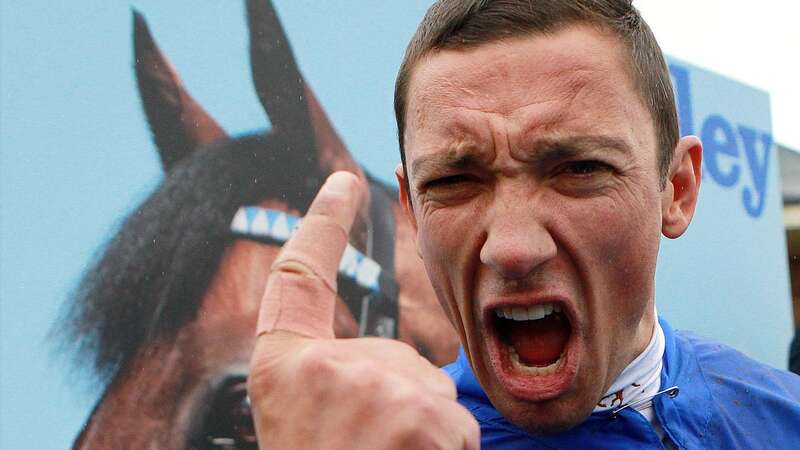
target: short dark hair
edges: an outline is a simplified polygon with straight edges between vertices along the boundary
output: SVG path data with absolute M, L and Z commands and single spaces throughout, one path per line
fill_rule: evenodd
M 406 170 L 404 141 L 405 121 L 409 85 L 413 69 L 423 57 L 435 50 L 475 47 L 490 42 L 542 33 L 555 33 L 566 26 L 578 23 L 589 23 L 611 31 L 621 39 L 627 49 L 629 60 L 628 71 L 640 96 L 651 115 L 654 122 L 658 149 L 658 165 L 661 189 L 665 184 L 674 149 L 680 137 L 675 102 L 668 69 L 660 48 L 651 30 L 629 0 L 439 0 L 430 7 L 407 48 L 396 81 L 394 102 L 402 164 Z

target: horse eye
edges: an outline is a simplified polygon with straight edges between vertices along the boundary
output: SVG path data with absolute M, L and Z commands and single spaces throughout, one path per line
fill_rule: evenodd
M 246 378 L 242 376 L 237 376 L 226 378 L 213 396 L 209 409 L 198 436 L 194 439 L 197 450 L 257 450 L 258 446 L 248 397 L 246 389 Z

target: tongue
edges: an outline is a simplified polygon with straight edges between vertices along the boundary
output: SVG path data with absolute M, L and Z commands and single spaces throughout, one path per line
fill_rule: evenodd
M 527 365 L 536 366 L 546 366 L 556 361 L 563 351 L 570 334 L 570 328 L 568 323 L 561 314 L 552 314 L 542 319 L 533 321 L 505 321 L 505 325 L 508 332 L 508 337 L 521 361 Z

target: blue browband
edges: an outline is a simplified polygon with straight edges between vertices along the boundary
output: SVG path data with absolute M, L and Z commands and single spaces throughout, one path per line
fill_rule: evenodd
M 382 269 L 381 265 L 371 258 L 363 254 L 349 244 L 347 244 L 338 268 L 339 277 L 350 281 L 363 291 L 364 299 L 360 306 L 355 306 L 354 314 L 359 317 L 360 335 L 379 335 L 389 337 L 396 336 L 396 313 L 378 314 L 374 309 L 385 310 L 388 303 L 396 312 L 399 287 L 393 276 Z M 230 230 L 235 236 L 250 239 L 269 244 L 282 245 L 289 239 L 302 222 L 302 218 L 277 210 L 251 206 L 243 206 L 238 209 L 230 225 Z M 378 319 L 380 323 L 371 323 Z

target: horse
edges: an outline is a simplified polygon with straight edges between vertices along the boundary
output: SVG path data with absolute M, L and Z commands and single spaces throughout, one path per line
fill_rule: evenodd
M 257 449 L 245 384 L 261 297 L 272 262 L 280 249 L 280 240 L 242 228 L 243 211 L 267 212 L 281 219 L 301 217 L 327 175 L 337 170 L 349 170 L 364 180 L 363 205 L 349 238 L 358 261 L 371 261 L 380 266 L 384 292 L 383 309 L 371 310 L 363 289 L 341 277 L 335 316 L 335 333 L 340 339 L 367 334 L 389 335 L 409 344 L 437 365 L 454 360 L 459 343 L 439 304 L 415 249 L 411 226 L 403 217 L 395 189 L 376 180 L 353 160 L 299 69 L 272 3 L 265 0 L 247 1 L 251 70 L 256 92 L 272 126 L 265 132 L 231 138 L 189 93 L 173 66 L 157 46 L 141 13 L 132 12 L 136 78 L 145 114 L 160 157 L 164 178 L 154 192 L 127 217 L 114 237 L 106 245 L 79 284 L 61 326 L 64 340 L 74 343 L 79 364 L 89 364 L 103 391 L 73 445 L 73 449 Z M 381 310 L 391 326 L 365 326 L 367 312 L 379 317 Z

